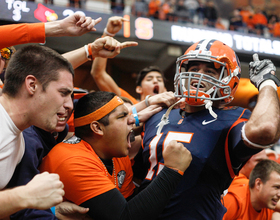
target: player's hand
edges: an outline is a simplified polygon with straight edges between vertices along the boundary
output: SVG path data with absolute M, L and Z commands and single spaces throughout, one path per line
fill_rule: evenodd
M 55 207 L 55 214 L 58 219 L 63 220 L 90 220 L 91 218 L 86 214 L 89 210 L 89 208 L 85 208 L 77 205 L 73 203 L 65 201 L 59 204 Z
M 279 86 L 280 81 L 278 79 L 275 75 L 276 68 L 275 67 L 271 60 L 265 59 L 260 61 L 258 57 L 258 54 L 254 54 L 253 57 L 253 61 L 249 63 L 249 75 L 251 83 L 258 89 L 262 82 L 263 82 L 266 80 L 271 79 L 272 80 Z
M 120 31 L 122 27 L 123 22 L 129 22 L 129 20 L 124 18 L 120 16 L 112 16 L 114 17 L 110 17 L 108 20 L 106 28 L 107 28 L 107 32 L 109 32 L 109 33 L 114 35 Z M 106 35 L 106 33 L 103 34 Z
M 45 173 L 37 174 L 26 186 L 25 184 L 24 189 L 22 192 L 23 201 L 27 202 L 28 206 L 26 207 L 37 209 L 47 209 L 60 203 L 63 201 L 63 197 L 65 193 L 63 189 L 64 185 L 63 184 L 59 179 L 59 175 L 53 173 L 51 174 L 47 172 L 43 172 Z
M 181 143 L 177 143 L 177 141 L 173 140 L 169 142 L 169 143 L 165 148 L 163 152 L 164 164 L 165 166 L 174 168 L 184 172 L 189 166 L 192 160 L 192 157 L 190 151 Z
M 102 19 L 101 17 L 100 17 L 96 19 L 92 19 L 91 17 L 86 17 L 84 14 L 77 12 L 73 14 L 60 21 L 60 26 L 63 31 L 63 36 L 80 36 L 91 31 L 96 31 L 96 29 L 94 26 L 99 23 Z
M 136 46 L 138 45 L 138 43 L 133 41 L 128 41 L 121 43 L 115 39 L 111 37 L 107 36 L 107 37 L 100 38 L 96 40 L 91 44 L 93 57 L 113 58 L 120 53 L 121 50 L 127 47 Z

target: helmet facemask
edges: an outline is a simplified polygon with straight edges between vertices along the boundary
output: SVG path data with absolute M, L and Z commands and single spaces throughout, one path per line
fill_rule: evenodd
M 202 106 L 211 101 L 220 101 L 220 105 L 226 104 L 233 99 L 232 94 L 232 87 L 230 86 L 233 82 L 233 78 L 238 74 L 239 70 L 231 72 L 230 68 L 227 67 L 231 64 L 227 63 L 225 58 L 220 59 L 216 57 L 209 55 L 206 56 L 202 54 L 198 54 L 194 58 L 191 50 L 187 55 L 184 55 L 178 58 L 176 64 L 176 73 L 174 79 L 175 97 L 185 98 L 186 103 L 191 106 Z M 214 66 L 220 73 L 218 79 L 214 77 L 204 73 L 194 72 L 188 71 L 188 67 L 191 61 L 206 62 L 212 62 Z M 211 86 L 205 92 L 199 89 L 204 88 L 207 84 Z

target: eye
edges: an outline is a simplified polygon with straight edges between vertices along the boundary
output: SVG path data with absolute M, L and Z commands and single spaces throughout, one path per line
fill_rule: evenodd
M 199 70 L 199 68 L 195 66 L 191 66 L 193 67 L 190 67 L 188 71 L 193 72 L 198 72 Z

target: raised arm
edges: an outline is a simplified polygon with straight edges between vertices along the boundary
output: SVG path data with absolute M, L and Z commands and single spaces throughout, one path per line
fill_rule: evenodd
M 75 13 L 69 16 L 62 20 L 55 21 L 44 23 L 34 23 L 30 24 L 26 23 L 21 24 L 1 25 L 0 28 L 1 35 L 0 36 L 0 49 L 6 47 L 13 46 L 21 44 L 30 43 L 45 43 L 45 37 L 73 36 L 78 36 L 82 35 L 91 31 L 95 31 L 94 26 L 100 22 L 101 18 L 95 20 L 89 17 L 87 17 L 79 13 Z
M 258 100 L 256 105 L 252 112 L 252 114 L 245 126 L 244 125 L 242 135 L 246 144 L 250 147 L 264 148 L 269 147 L 279 140 L 280 134 L 280 117 L 279 100 L 277 92 L 277 88 L 280 84 L 280 82 L 275 75 L 276 68 L 270 60 L 265 60 L 259 61 L 258 56 L 254 54 L 254 61 L 249 64 L 250 74 L 250 79 L 253 84 L 258 88 L 259 92 Z
M 121 92 L 118 86 L 114 80 L 106 71 L 107 62 L 107 58 L 105 58 L 97 57 L 93 62 L 91 70 L 91 74 L 94 79 L 97 86 L 98 86 L 99 90 L 104 91 L 113 92 L 119 96 L 121 96 Z M 127 22 L 129 21 L 125 19 L 122 17 L 118 16 L 114 16 L 110 18 L 109 17 L 107 24 L 107 25 L 103 33 L 103 37 L 108 36 L 113 36 L 121 30 L 123 22 Z
M 45 33 L 46 37 L 50 37 L 71 36 L 80 36 L 91 31 L 95 31 L 97 30 L 93 27 L 97 24 L 103 19 L 100 17 L 95 20 L 90 17 L 87 17 L 81 13 L 77 12 L 61 20 L 50 22 L 45 23 Z

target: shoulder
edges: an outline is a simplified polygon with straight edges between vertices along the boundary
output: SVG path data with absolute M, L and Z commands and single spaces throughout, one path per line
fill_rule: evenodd
M 247 109 L 241 107 L 235 106 L 231 106 L 229 107 L 225 107 L 221 109 L 217 110 L 219 111 L 219 117 L 224 117 L 226 119 L 230 119 L 228 118 L 229 116 L 233 119 L 236 119 L 241 118 L 248 119 L 250 117 L 251 113 L 251 111 Z

